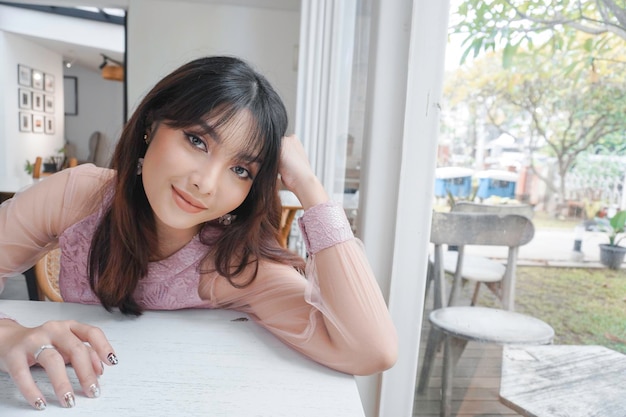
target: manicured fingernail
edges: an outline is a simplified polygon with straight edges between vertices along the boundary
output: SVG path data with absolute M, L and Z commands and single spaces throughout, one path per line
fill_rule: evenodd
M 104 372 L 104 364 L 105 363 L 101 362 L 101 376 Z
M 92 395 L 89 395 L 93 398 L 98 398 L 100 395 L 100 390 L 97 384 L 91 384 L 89 387 L 89 393 Z
M 73 408 L 75 405 L 75 398 L 74 396 L 70 391 L 63 396 L 64 402 L 64 406 L 67 408 Z
M 118 360 L 117 356 L 113 353 L 109 353 L 109 354 L 107 357 L 108 361 L 113 365 L 117 365 L 118 364 Z
M 44 400 L 40 398 L 37 398 L 34 403 L 34 408 L 41 411 L 46 409 L 46 404 Z

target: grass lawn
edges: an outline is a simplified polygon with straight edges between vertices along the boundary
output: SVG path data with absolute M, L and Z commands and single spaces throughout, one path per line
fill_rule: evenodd
M 615 271 L 602 268 L 573 268 L 518 266 L 517 271 L 516 300 L 516 311 L 534 316 L 550 324 L 555 330 L 554 344 L 602 345 L 626 354 L 626 270 Z M 482 286 L 479 304 L 499 307 L 499 303 L 490 291 Z

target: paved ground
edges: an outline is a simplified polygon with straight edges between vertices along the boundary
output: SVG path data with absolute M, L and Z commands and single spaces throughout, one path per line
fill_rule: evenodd
M 534 237 L 530 243 L 520 248 L 518 263 L 522 265 L 572 266 L 577 267 L 604 267 L 599 262 L 599 243 L 608 243 L 606 235 L 600 232 L 585 232 L 582 240 L 581 253 L 574 253 L 574 230 L 560 229 L 536 229 Z M 467 253 L 478 254 L 494 258 L 506 258 L 507 248 L 491 247 L 467 247 Z

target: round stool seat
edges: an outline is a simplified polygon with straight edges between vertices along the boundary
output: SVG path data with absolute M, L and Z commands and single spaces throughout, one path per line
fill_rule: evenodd
M 445 333 L 456 337 L 480 342 L 502 344 L 547 344 L 551 342 L 554 336 L 553 328 L 541 320 L 527 315 L 505 310 L 484 307 L 454 306 L 435 310 L 430 313 L 429 319 L 433 325 Z

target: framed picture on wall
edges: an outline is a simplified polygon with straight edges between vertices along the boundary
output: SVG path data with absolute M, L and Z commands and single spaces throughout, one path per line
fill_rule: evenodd
M 36 111 L 44 111 L 44 93 L 34 92 L 32 94 L 32 109 Z
M 44 115 L 34 114 L 32 117 L 32 131 L 35 133 L 43 133 L 44 131 Z
M 64 115 L 78 115 L 78 107 L 77 76 L 64 76 L 63 83 L 64 91 Z
M 44 75 L 42 71 L 36 70 L 32 70 L 32 87 L 35 88 L 39 89 L 43 89 L 44 85 Z
M 46 94 L 45 96 L 44 94 L 44 111 L 47 113 L 54 113 L 54 96 Z
M 20 88 L 18 93 L 19 99 L 19 108 L 22 109 L 31 109 L 32 107 L 31 92 L 28 90 Z
M 55 80 L 53 75 L 51 74 L 46 74 L 48 73 L 44 74 L 44 90 L 48 92 L 54 92 L 55 86 Z
M 19 128 L 20 132 L 28 132 L 32 131 L 32 124 L 31 113 L 19 112 Z
M 20 64 L 18 64 L 18 84 L 21 85 L 30 87 L 31 85 L 32 70 L 28 67 Z
M 48 134 L 54 134 L 54 118 L 49 116 L 45 116 L 45 133 Z

